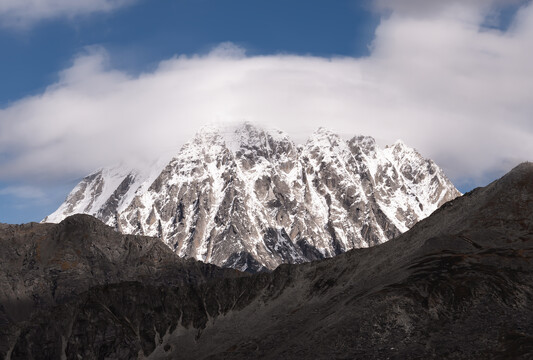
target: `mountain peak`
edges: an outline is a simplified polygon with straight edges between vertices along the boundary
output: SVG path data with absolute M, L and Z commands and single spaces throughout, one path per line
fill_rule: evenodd
M 290 140 L 288 135 L 282 131 L 277 129 L 268 129 L 249 121 L 243 121 L 244 122 L 210 124 L 202 127 L 197 133 L 195 137 L 199 143 L 209 146 L 210 143 L 223 144 L 234 154 L 243 148 L 264 147 L 269 140 L 278 141 L 278 142 Z
M 528 162 L 523 162 L 518 165 L 515 167 L 507 174 L 503 177 L 533 177 L 533 162 L 526 161 Z
M 312 133 L 307 142 L 307 146 L 312 145 L 310 146 L 325 148 L 335 147 L 339 145 L 345 145 L 344 139 L 343 141 L 339 135 L 328 129 L 323 127 L 320 127 Z
M 351 147 L 356 146 L 360 147 L 360 148 L 364 149 L 365 152 L 369 154 L 375 152 L 377 148 L 378 147 L 374 138 L 370 136 L 358 135 L 350 139 L 348 143 Z
M 507 192 L 507 188 L 511 188 L 520 189 L 524 188 L 533 193 L 533 162 L 523 162 L 515 167 L 506 174 L 500 179 L 490 184 L 496 186 L 500 189 Z
M 354 250 L 329 261 L 318 261 L 302 266 L 283 266 L 270 273 L 252 276 L 178 258 L 157 239 L 122 235 L 84 216 L 73 216 L 64 221 L 72 226 L 34 224 L 0 226 L 0 278 L 4 286 L 0 304 L 0 353 L 3 357 L 30 358 L 74 358 L 81 353 L 86 357 L 129 358 L 363 358 L 532 358 L 531 344 L 533 316 L 529 300 L 533 293 L 533 232 L 533 163 L 523 163 L 499 180 L 447 204 L 406 233 L 381 246 L 363 251 Z M 261 266 L 260 249 L 267 247 L 266 258 L 306 254 L 307 260 L 325 256 L 312 240 L 326 238 L 325 244 L 340 251 L 349 228 L 358 226 L 354 218 L 362 219 L 365 234 L 382 225 L 366 213 L 383 204 L 360 199 L 362 195 L 345 184 L 347 177 L 338 182 L 338 174 L 326 164 L 326 171 L 311 169 L 305 161 L 299 165 L 305 176 L 303 191 L 312 201 L 297 198 L 294 205 L 311 205 L 302 212 L 292 211 L 293 217 L 303 223 L 279 220 L 290 218 L 288 197 L 298 194 L 295 185 L 279 193 L 283 177 L 261 177 L 260 181 L 243 184 L 235 173 L 227 185 L 228 203 L 213 219 L 204 215 L 214 208 L 209 189 L 197 187 L 210 183 L 201 172 L 198 182 L 180 185 L 176 192 L 144 194 L 143 200 L 155 195 L 152 210 L 160 220 L 159 228 L 186 235 L 177 245 L 189 249 L 202 246 L 200 233 L 208 233 L 207 252 L 227 252 L 227 266 L 243 269 Z M 379 180 L 395 169 L 390 169 L 367 181 L 380 185 L 369 189 L 375 194 L 394 178 Z M 254 223 L 259 215 L 273 215 L 262 223 L 267 231 L 255 235 Z M 162 221 L 167 213 L 179 214 L 170 223 Z M 268 211 L 262 213 L 249 204 L 260 206 L 263 199 Z M 343 217 L 341 210 L 346 207 L 357 216 Z M 398 193 L 409 184 L 396 182 Z M 309 334 L 279 338 L 289 330 L 291 334 Z M 398 204 L 405 204 L 411 196 L 407 193 Z M 260 191 L 241 194 L 251 187 Z M 387 218 L 387 213 L 378 212 L 379 219 Z M 321 219 L 321 205 L 328 214 Z M 404 208 L 397 215 L 410 215 Z M 205 226 L 212 219 L 215 227 Z M 385 229 L 395 226 L 387 221 Z M 387 199 L 394 201 L 394 192 Z M 231 214 L 224 217 L 224 208 Z M 192 222 L 194 227 L 182 228 Z
M 233 124 L 219 124 L 204 126 L 165 167 L 144 178 L 127 174 L 115 181 L 114 177 L 100 176 L 88 177 L 72 191 L 69 202 L 61 206 L 53 218 L 54 222 L 77 212 L 92 214 L 122 232 L 160 237 L 177 255 L 189 257 L 223 266 L 248 266 L 256 263 L 265 268 L 273 269 L 282 263 L 297 263 L 333 256 L 353 248 L 365 247 L 382 243 L 399 235 L 443 203 L 458 194 L 452 184 L 433 167 L 428 167 L 424 159 L 412 156 L 401 156 L 397 159 L 378 147 L 372 137 L 360 136 L 349 142 L 326 128 L 318 128 L 303 147 L 296 147 L 288 135 L 278 130 L 268 130 L 248 122 Z
M 393 150 L 395 152 L 404 152 L 413 150 L 412 148 L 408 146 L 400 139 L 397 139 L 392 146 L 390 146 Z
M 426 160 L 420 154 L 417 150 L 411 147 L 406 145 L 402 140 L 397 140 L 394 144 L 390 146 L 386 146 L 385 151 L 391 158 L 395 159 L 395 161 L 400 162 L 404 161 L 406 159 L 410 159 L 416 162 L 425 162 Z
M 314 131 L 312 135 L 312 136 L 331 137 L 338 137 L 338 135 L 329 129 L 328 128 L 320 127 Z

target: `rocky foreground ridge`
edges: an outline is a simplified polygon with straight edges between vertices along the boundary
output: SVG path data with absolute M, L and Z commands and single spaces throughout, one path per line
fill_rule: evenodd
M 247 123 L 234 128 L 205 127 L 168 162 L 161 162 L 148 169 L 135 170 L 124 166 L 99 170 L 83 179 L 73 190 L 58 210 L 46 218 L 44 222 L 59 222 L 68 216 L 78 213 L 90 214 L 123 233 L 153 236 L 160 238 L 181 257 L 188 257 L 225 267 L 254 272 L 274 268 L 283 263 L 298 263 L 331 257 L 352 249 L 376 245 L 396 237 L 430 214 L 442 204 L 460 195 L 437 165 L 400 141 L 382 150 L 371 137 L 357 136 L 347 141 L 325 129 L 318 129 L 304 145 L 296 145 L 284 132 L 264 130 Z
M 0 302 L 0 354 L 9 359 L 101 359 L 105 358 L 122 359 L 309 359 L 353 358 L 376 359 L 434 358 L 443 359 L 526 359 L 533 357 L 533 163 L 524 163 L 499 180 L 447 203 L 401 236 L 379 246 L 352 250 L 330 259 L 298 265 L 282 265 L 273 272 L 249 275 L 188 260 L 184 261 L 153 239 L 119 234 L 88 216 L 74 216 L 59 224 L 1 225 L 0 232 L 1 297 Z

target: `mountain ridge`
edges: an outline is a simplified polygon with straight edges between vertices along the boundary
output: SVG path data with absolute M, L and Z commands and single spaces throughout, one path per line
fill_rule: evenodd
M 284 133 L 278 130 L 265 130 L 246 123 L 228 130 L 210 126 L 202 128 L 191 141 L 185 144 L 174 158 L 165 165 L 160 164 L 149 171 L 141 172 L 125 168 L 101 170 L 83 179 L 56 212 L 47 217 L 44 221 L 58 221 L 70 214 L 79 212 L 92 214 L 122 232 L 159 237 L 181 257 L 191 257 L 205 262 L 252 271 L 275 268 L 282 263 L 298 263 L 333 256 L 353 248 L 366 247 L 385 242 L 404 232 L 443 203 L 460 194 L 438 166 L 401 142 L 384 149 L 379 148 L 372 137 L 356 136 L 346 141 L 327 129 L 320 128 L 303 144 L 297 145 Z
M 525 162 L 497 181 L 448 202 L 407 232 L 388 242 L 369 248 L 355 249 L 331 258 L 304 264 L 283 264 L 271 273 L 248 275 L 189 260 L 191 266 L 216 270 L 212 278 L 200 276 L 197 281 L 181 282 L 179 277 L 191 273 L 187 265 L 169 285 L 157 280 L 162 269 L 156 270 L 148 276 L 135 278 L 136 268 L 131 269 L 130 278 L 94 286 L 52 306 L 40 306 L 29 321 L 17 322 L 8 327 L 0 320 L 0 336 L 4 336 L 2 352 L 12 359 L 75 357 L 78 353 L 87 358 L 210 359 L 319 359 L 342 358 L 394 359 L 411 358 L 438 359 L 528 359 L 533 353 L 533 312 L 530 306 L 533 296 L 533 165 Z M 30 285 L 16 276 L 24 276 L 24 259 L 36 259 L 36 252 L 25 248 L 10 252 L 5 245 L 14 243 L 11 230 L 34 228 L 35 235 L 22 232 L 16 243 L 24 244 L 40 241 L 62 249 L 61 244 L 87 243 L 118 244 L 126 240 L 143 243 L 145 238 L 118 234 L 97 220 L 79 215 L 68 219 L 69 226 L 46 224 L 1 227 L 7 233 L 0 233 L 1 255 L 18 259 L 17 267 L 3 260 L 0 264 L 13 270 L 0 272 L 23 288 Z M 185 262 L 155 239 L 150 239 L 180 267 Z M 53 229 L 61 229 L 62 237 L 39 238 L 41 229 L 53 234 Z M 73 268 L 63 269 L 59 276 L 72 274 Z M 149 259 L 153 267 L 158 264 L 156 256 Z M 53 278 L 57 274 L 44 271 L 45 277 Z M 6 302 L 2 299 L 0 309 L 4 309 Z M 84 241 L 83 234 L 92 235 Z

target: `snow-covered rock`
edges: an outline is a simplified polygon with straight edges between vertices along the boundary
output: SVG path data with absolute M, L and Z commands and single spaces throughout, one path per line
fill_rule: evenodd
M 371 136 L 357 136 L 348 141 L 325 129 L 318 129 L 304 145 L 297 145 L 282 131 L 261 129 L 248 123 L 235 128 L 205 127 L 166 164 L 159 163 L 147 169 L 137 170 L 122 166 L 100 170 L 84 178 L 73 190 L 58 210 L 42 221 L 57 222 L 74 213 L 86 213 L 94 216 L 124 233 L 158 236 L 180 256 L 193 258 L 218 265 L 251 271 L 274 268 L 283 263 L 297 263 L 334 256 L 351 249 L 371 246 L 390 240 L 429 215 L 441 205 L 460 194 L 437 165 L 400 141 L 382 150 Z

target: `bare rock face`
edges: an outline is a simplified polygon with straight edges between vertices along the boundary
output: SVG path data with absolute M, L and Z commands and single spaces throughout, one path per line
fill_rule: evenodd
M 524 163 L 496 182 L 447 203 L 399 237 L 375 247 L 352 250 L 330 259 L 297 265 L 281 265 L 274 272 L 249 275 L 189 260 L 184 261 L 154 239 L 121 235 L 87 217 L 74 217 L 61 224 L 0 225 L 2 296 L 0 300 L 0 354 L 7 359 L 111 358 L 116 359 L 329 359 L 333 358 L 364 359 L 528 359 L 533 357 L 533 213 L 533 163 Z M 258 266 L 248 253 L 233 258 L 249 266 Z M 37 298 L 30 294 L 45 294 Z
M 274 268 L 283 263 L 295 264 L 334 256 L 354 248 L 361 248 L 383 243 L 403 233 L 444 203 L 460 194 L 433 161 L 425 159 L 414 150 L 400 142 L 381 150 L 371 137 L 358 136 L 347 141 L 324 129 L 317 130 L 305 144 L 297 146 L 287 135 L 279 131 L 267 131 L 245 124 L 231 130 L 212 127 L 203 128 L 168 164 L 143 171 L 121 168 L 101 170 L 83 179 L 55 213 L 46 218 L 44 222 L 57 222 L 71 214 L 80 212 L 93 215 L 124 233 L 159 237 L 181 257 L 190 257 L 209 263 L 251 271 Z

